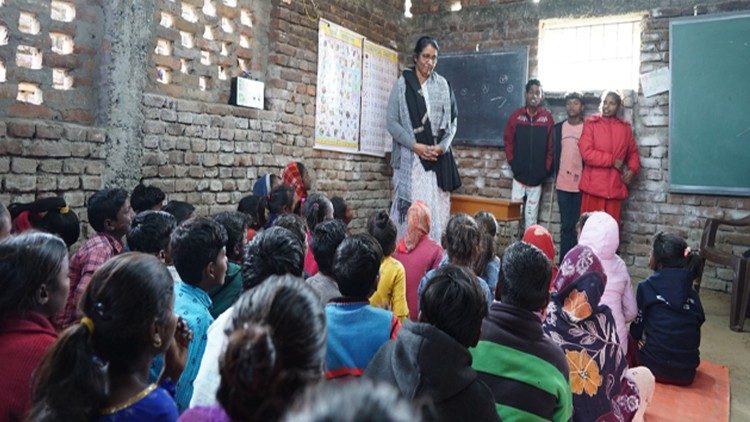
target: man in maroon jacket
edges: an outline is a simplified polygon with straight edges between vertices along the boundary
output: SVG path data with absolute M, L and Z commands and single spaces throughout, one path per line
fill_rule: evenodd
M 516 110 L 509 118 L 504 131 L 504 144 L 507 160 L 513 171 L 513 179 L 511 199 L 520 201 L 526 199 L 524 207 L 524 223 L 526 227 L 536 224 L 541 193 L 541 183 L 551 170 L 553 159 L 553 149 L 552 136 L 554 123 L 551 113 L 542 106 L 543 94 L 541 83 L 536 79 L 530 79 L 525 86 L 526 96 L 526 105 Z

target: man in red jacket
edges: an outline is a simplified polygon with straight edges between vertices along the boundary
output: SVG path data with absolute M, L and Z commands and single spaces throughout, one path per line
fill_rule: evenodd
M 579 188 L 582 193 L 581 213 L 592 211 L 605 211 L 620 223 L 621 219 L 621 202 L 628 197 L 628 186 L 633 180 L 640 169 L 639 153 L 635 142 L 630 124 L 618 117 L 622 102 L 620 95 L 614 92 L 606 92 L 601 105 L 601 115 L 596 115 L 586 120 L 579 144 L 581 155 L 584 162 L 584 167 Z
M 554 122 L 551 113 L 541 105 L 543 98 L 543 93 L 540 81 L 532 78 L 525 86 L 526 96 L 526 105 L 513 112 L 507 122 L 504 132 L 504 144 L 507 160 L 513 171 L 513 178 L 511 199 L 521 201 L 526 197 L 524 208 L 524 222 L 526 228 L 537 223 L 538 209 L 541 193 L 541 183 L 551 170 L 553 159 L 553 150 L 552 135 Z

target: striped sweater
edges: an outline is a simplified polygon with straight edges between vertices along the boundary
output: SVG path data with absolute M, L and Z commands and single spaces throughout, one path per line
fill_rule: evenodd
M 372 358 L 382 345 L 395 337 L 401 325 L 398 319 L 392 312 L 370 306 L 367 301 L 348 301 L 343 298 L 335 298 L 325 306 L 327 325 L 326 379 L 331 379 L 351 376 L 358 377 L 362 374 Z
M 479 378 L 489 386 L 495 399 L 497 412 L 503 421 L 568 421 L 572 415 L 572 395 L 568 379 L 569 369 L 563 350 L 544 335 L 538 316 L 529 311 L 495 301 L 491 306 L 489 314 L 483 321 L 481 339 L 477 346 L 470 350 L 473 357 L 472 367 L 479 373 Z

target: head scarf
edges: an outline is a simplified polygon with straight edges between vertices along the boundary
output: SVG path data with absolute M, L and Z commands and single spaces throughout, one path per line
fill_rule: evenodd
M 605 288 L 606 280 L 601 263 L 592 249 L 578 244 L 566 255 L 555 281 L 558 291 L 552 295 L 543 327 L 548 336 L 563 349 L 570 368 L 569 376 L 577 420 L 618 421 L 630 421 L 639 407 L 638 391 L 635 383 L 624 375 L 628 365 L 619 344 L 614 319 L 609 308 L 599 303 Z
M 253 193 L 261 197 L 265 197 L 270 193 L 271 189 L 271 174 L 266 174 L 258 179 L 255 183 L 253 187 Z
M 523 236 L 522 241 L 528 244 L 535 246 L 541 250 L 550 261 L 552 265 L 552 269 L 550 281 L 550 290 L 553 290 L 553 283 L 557 276 L 558 270 L 556 264 L 556 254 L 553 237 L 547 229 L 540 225 L 535 224 L 526 229 Z
M 415 200 L 408 209 L 406 233 L 403 239 L 399 243 L 397 248 L 399 252 L 407 253 L 415 249 L 424 236 L 429 235 L 431 224 L 431 213 L 428 206 L 422 200 Z
M 298 162 L 290 162 L 285 168 L 282 173 L 282 177 L 283 183 L 287 185 L 292 187 L 295 191 L 299 199 L 303 200 L 307 197 L 307 193 L 306 189 L 304 185 L 304 181 L 298 166 Z

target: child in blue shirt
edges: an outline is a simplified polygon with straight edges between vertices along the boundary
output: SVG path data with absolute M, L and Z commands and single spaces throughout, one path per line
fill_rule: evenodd
M 325 309 L 328 326 L 327 339 L 326 378 L 359 377 L 364 371 L 371 359 L 383 344 L 394 338 L 400 327 L 400 322 L 392 312 L 369 305 L 368 299 L 375 290 L 378 282 L 380 265 L 383 255 L 380 245 L 372 236 L 363 234 L 348 237 L 338 246 L 334 259 L 334 276 L 342 296 L 332 300 L 327 304 Z
M 172 234 L 170 243 L 172 258 L 182 281 L 175 283 L 175 313 L 183 318 L 194 334 L 193 340 L 190 344 L 185 368 L 176 384 L 176 402 L 181 413 L 188 407 L 193 391 L 193 382 L 197 374 L 206 345 L 208 328 L 214 320 L 210 313 L 212 301 L 207 293 L 212 289 L 223 284 L 228 265 L 226 253 L 227 234 L 225 229 L 212 219 L 199 217 L 187 221 L 176 228 Z

